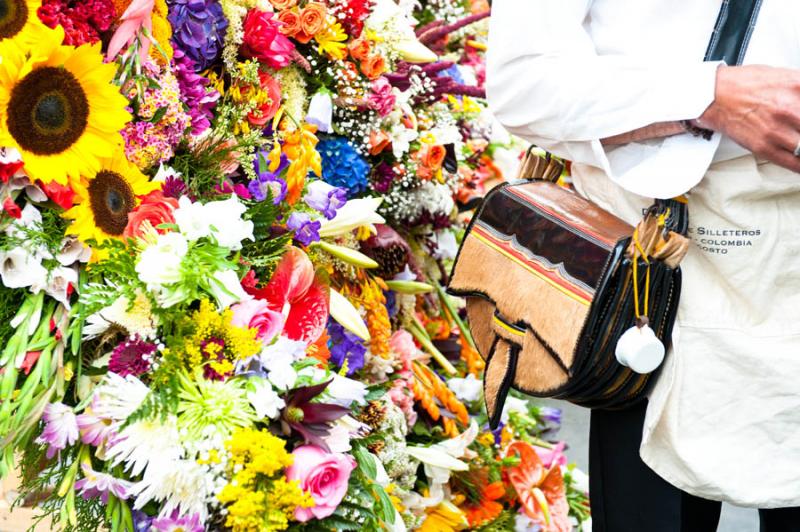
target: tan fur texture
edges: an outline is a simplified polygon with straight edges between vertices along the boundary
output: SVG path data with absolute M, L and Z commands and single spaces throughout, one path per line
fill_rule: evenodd
M 558 355 L 568 369 L 573 363 L 574 349 L 590 307 L 572 299 L 542 279 L 475 238 L 468 236 L 464 244 L 450 284 L 456 290 L 477 291 L 487 294 L 497 305 L 499 312 L 511 322 L 522 321 L 529 325 Z
M 489 360 L 486 367 L 484 375 L 484 395 L 488 414 L 491 419 L 495 414 L 504 398 L 500 392 L 505 378 L 509 371 L 513 371 L 513 368 L 509 368 L 510 354 L 510 345 L 503 341 L 499 341 L 496 347 L 493 355 Z

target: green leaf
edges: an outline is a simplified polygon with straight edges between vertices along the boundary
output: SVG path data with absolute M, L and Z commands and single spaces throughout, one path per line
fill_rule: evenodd
M 358 462 L 359 467 L 368 478 L 374 482 L 377 477 L 377 467 L 375 462 L 376 458 L 364 447 L 360 445 L 355 445 L 353 448 L 353 454 Z

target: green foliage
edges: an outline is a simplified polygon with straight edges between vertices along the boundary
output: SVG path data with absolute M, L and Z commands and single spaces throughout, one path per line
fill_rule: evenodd
M 14 334 L 15 329 L 11 327 L 10 322 L 17 312 L 28 293 L 26 289 L 9 289 L 0 285 L 0 346 L 6 346 L 10 337 Z
M 475 530 L 477 532 L 507 532 L 514 529 L 515 514 L 510 511 L 503 511 L 496 519 L 487 524 Z
M 288 233 L 271 239 L 258 240 L 254 242 L 247 241 L 243 246 L 241 253 L 241 257 L 255 272 L 260 279 L 268 279 L 291 241 L 291 234 Z
M 40 209 L 42 221 L 26 225 L 14 224 L 14 231 L 0 233 L 0 250 L 8 250 L 18 247 L 24 247 L 28 249 L 33 249 L 41 246 L 45 248 L 54 256 L 61 251 L 65 231 L 69 222 L 60 216 L 60 212 L 52 209 Z
M 151 390 L 142 402 L 124 422 L 122 428 L 141 420 L 150 420 L 158 418 L 162 422 L 166 421 L 167 417 L 177 412 L 179 401 L 180 384 L 177 370 L 173 371 L 160 368 L 153 380 L 164 380 L 159 386 L 151 386 Z
M 81 278 L 80 295 L 78 305 L 77 319 L 83 320 L 87 317 L 114 303 L 119 297 L 124 296 L 130 301 L 134 302 L 136 288 L 143 285 L 131 283 L 139 278 L 135 268 L 137 255 L 122 242 L 117 240 L 109 240 L 96 247 L 93 243 L 91 247 L 106 251 L 108 255 L 107 259 L 93 264 L 86 271 L 86 276 Z

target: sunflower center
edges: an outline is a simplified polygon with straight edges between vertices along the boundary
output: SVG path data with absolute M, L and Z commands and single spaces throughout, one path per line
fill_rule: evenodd
M 22 29 L 27 21 L 28 15 L 28 11 L 26 3 L 22 0 L 0 0 L 0 40 L 13 37 Z
M 8 107 L 8 130 L 23 149 L 38 155 L 52 155 L 60 153 L 73 146 L 84 132 L 88 123 L 89 107 L 83 87 L 71 72 L 59 67 L 42 67 L 32 71 L 16 84 L 12 91 Z M 0 0 L 0 3 L 9 1 L 13 3 L 17 0 Z
M 135 196 L 129 184 L 124 177 L 117 173 L 105 170 L 100 172 L 90 181 L 88 189 L 91 209 L 96 226 L 109 235 L 118 236 L 123 234 L 128 222 L 128 215 L 133 209 L 135 205 Z

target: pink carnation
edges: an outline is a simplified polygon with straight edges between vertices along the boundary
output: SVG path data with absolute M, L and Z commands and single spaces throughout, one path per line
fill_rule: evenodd
M 409 373 L 408 378 L 401 378 L 394 381 L 391 388 L 387 391 L 387 396 L 392 403 L 403 411 L 405 417 L 409 428 L 415 424 L 418 416 L 414 408 L 414 399 L 412 394 L 410 393 L 411 385 L 408 379 L 414 379 L 413 375 Z
M 374 109 L 383 117 L 387 116 L 392 110 L 396 102 L 396 97 L 388 80 L 384 77 L 380 77 L 371 83 L 371 93 L 368 98 Z
M 417 348 L 412 335 L 406 330 L 401 329 L 392 334 L 389 341 L 390 349 L 397 354 L 402 364 L 402 370 L 410 370 L 412 361 L 417 357 Z
M 347 491 L 350 475 L 356 466 L 355 460 L 349 455 L 338 453 L 330 453 L 315 445 L 306 445 L 296 448 L 293 452 L 294 462 L 286 471 L 287 480 L 297 480 L 302 490 L 312 495 L 315 505 L 309 508 L 299 507 L 295 510 L 295 517 L 298 521 L 305 522 L 315 518 L 320 519 L 330 516 L 338 507 Z

